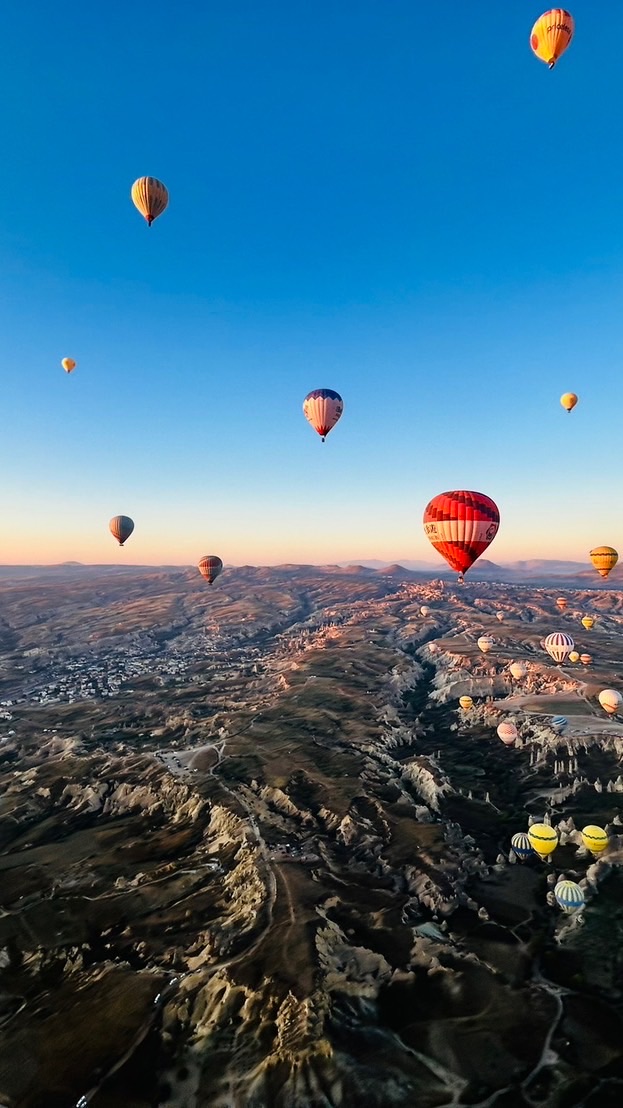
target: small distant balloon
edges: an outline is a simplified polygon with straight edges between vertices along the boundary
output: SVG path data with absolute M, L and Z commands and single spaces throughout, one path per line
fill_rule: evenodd
M 556 716 L 552 717 L 551 724 L 552 728 L 561 735 L 565 731 L 568 726 L 568 719 L 560 714 Z
M 585 906 L 585 900 L 583 892 L 580 886 L 575 882 L 568 880 L 562 880 L 555 885 L 554 894 L 557 903 L 562 910 L 569 914 L 579 911 Z
M 582 626 L 587 630 L 592 629 L 595 621 L 593 617 L 589 616 L 584 616 L 581 621 Z
M 492 636 L 488 635 L 484 635 L 479 637 L 477 641 L 477 645 L 481 652 L 486 653 L 490 652 L 495 645 L 495 640 Z
M 459 704 L 461 708 L 465 711 L 470 710 L 473 706 L 473 700 L 471 696 L 466 695 L 459 697 Z
M 588 653 L 582 653 L 580 656 L 580 663 L 586 666 L 592 664 L 592 656 Z
M 559 59 L 569 46 L 573 37 L 575 27 L 573 18 L 570 12 L 561 8 L 555 8 L 546 12 L 537 19 L 532 29 L 530 40 L 530 45 L 537 58 L 547 64 L 549 69 L 553 69 Z
M 162 214 L 168 205 L 169 197 L 168 191 L 165 185 L 154 177 L 147 176 L 137 179 L 131 187 L 131 199 L 138 210 L 150 226 L 156 218 Z
M 218 556 L 212 555 L 204 556 L 199 560 L 198 568 L 202 576 L 207 580 L 208 584 L 212 585 L 214 581 L 220 574 L 223 568 L 222 560 Z
M 582 844 L 592 853 L 594 857 L 597 857 L 607 849 L 609 842 L 609 836 L 605 830 L 597 825 L 586 825 L 581 832 Z
M 569 653 L 568 657 L 568 661 L 572 663 L 577 663 L 580 659 L 580 655 L 575 649 Z
M 524 679 L 528 672 L 528 668 L 524 663 L 518 662 L 512 662 L 509 668 L 509 671 L 512 677 L 516 680 Z
M 534 823 L 528 830 L 528 837 L 533 850 L 544 862 L 553 853 L 558 844 L 558 835 L 554 828 L 549 825 L 538 823 Z
M 503 611 L 499 611 L 496 613 L 496 617 L 498 621 L 503 622 L 505 618 L 505 614 Z
M 427 617 L 430 613 L 431 609 L 427 606 L 423 606 L 420 608 L 420 612 L 423 617 Z
M 590 557 L 594 567 L 602 578 L 607 577 L 618 561 L 618 553 L 613 547 L 607 546 L 599 546 L 590 551 Z
M 343 412 L 344 405 L 341 395 L 332 389 L 321 388 L 310 391 L 305 398 L 303 404 L 303 412 L 305 417 L 324 442 L 326 437 L 339 420 Z
M 576 394 L 571 392 L 569 392 L 562 395 L 560 399 L 560 403 L 569 414 L 578 402 L 578 398 Z
M 511 841 L 511 848 L 520 862 L 524 862 L 533 852 L 528 835 L 524 832 L 520 832 L 513 835 Z
M 557 632 L 547 636 L 544 641 L 544 648 L 547 652 L 557 664 L 563 663 L 574 648 L 574 642 L 571 636 L 565 633 Z
M 612 715 L 616 714 L 623 702 L 623 698 L 619 692 L 613 689 L 604 689 L 599 694 L 598 699 L 601 706 L 607 714 Z
M 62 367 L 68 374 L 72 373 L 76 366 L 76 361 L 71 358 L 63 358 L 61 362 Z
M 109 528 L 111 533 L 118 542 L 122 547 L 134 530 L 134 523 L 132 519 L 124 515 L 119 515 L 112 518 L 109 523 Z
M 510 746 L 514 744 L 518 736 L 518 732 L 516 726 L 512 723 L 504 720 L 497 728 L 497 735 L 505 745 Z
M 564 611 L 568 606 L 568 601 L 566 597 L 559 596 L 556 600 L 556 605 L 560 611 Z

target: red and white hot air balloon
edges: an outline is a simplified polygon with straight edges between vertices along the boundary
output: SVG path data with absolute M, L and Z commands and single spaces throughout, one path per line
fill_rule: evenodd
M 497 735 L 505 745 L 509 746 L 513 745 L 518 737 L 518 732 L 516 727 L 512 722 L 503 721 L 497 728 Z
M 198 567 L 201 574 L 207 581 L 211 585 L 220 574 L 223 568 L 222 560 L 218 556 L 212 555 L 206 555 L 199 560 Z
M 428 504 L 424 512 L 423 521 L 425 534 L 431 543 L 453 569 L 459 573 L 459 582 L 463 582 L 463 576 L 495 538 L 499 527 L 500 518 L 498 508 L 492 499 L 482 493 L 465 490 L 454 490 L 437 495 Z
M 305 398 L 303 404 L 303 412 L 306 418 L 321 437 L 323 442 L 330 431 L 340 419 L 344 407 L 342 398 L 336 391 L 326 388 L 312 390 Z
M 543 644 L 544 648 L 556 663 L 560 664 L 565 661 L 574 648 L 574 641 L 570 635 L 560 632 L 555 632 L 546 637 Z

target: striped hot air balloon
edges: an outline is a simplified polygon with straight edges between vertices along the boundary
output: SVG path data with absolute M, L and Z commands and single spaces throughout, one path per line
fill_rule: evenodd
M 556 632 L 547 636 L 544 641 L 544 648 L 547 652 L 557 664 L 562 664 L 574 648 L 574 641 L 570 635 L 560 632 Z
M 566 597 L 559 596 L 556 600 L 556 605 L 562 613 L 568 606 L 568 601 Z
M 504 720 L 497 728 L 497 735 L 505 745 L 510 746 L 514 744 L 518 736 L 518 732 L 516 726 L 512 723 Z
M 581 621 L 582 626 L 587 630 L 592 629 L 595 621 L 593 617 L 589 616 L 584 616 Z
M 511 841 L 511 848 L 520 862 L 524 862 L 533 852 L 528 835 L 524 832 L 520 832 L 513 835 Z
M 558 845 L 558 835 L 554 828 L 549 825 L 540 823 L 534 823 L 528 830 L 528 837 L 533 850 L 543 861 L 547 861 Z
M 134 529 L 134 523 L 132 519 L 124 515 L 119 515 L 112 518 L 109 523 L 109 530 L 118 542 L 121 547 L 125 542 L 130 536 Z
M 546 12 L 537 19 L 532 29 L 530 39 L 530 45 L 536 57 L 547 64 L 549 69 L 553 69 L 556 63 L 569 46 L 575 30 L 574 20 L 570 12 L 562 8 L 555 8 Z
M 323 442 L 328 434 L 342 416 L 344 406 L 342 398 L 336 391 L 326 388 L 311 390 L 305 398 L 303 404 L 303 412 L 305 417 L 320 436 Z
M 618 554 L 616 550 L 609 546 L 599 546 L 590 551 L 590 557 L 594 567 L 602 578 L 607 577 L 618 561 Z
M 473 700 L 471 696 L 466 695 L 459 697 L 459 704 L 461 708 L 465 711 L 470 710 L 473 706 Z
M 609 842 L 609 838 L 607 832 L 602 828 L 596 825 L 586 825 L 581 832 L 582 844 L 592 853 L 594 857 L 597 857 L 607 849 Z
M 500 520 L 499 510 L 493 500 L 481 493 L 467 490 L 454 490 L 437 495 L 426 506 L 423 518 L 424 531 L 430 542 L 452 568 L 457 571 L 461 583 L 464 574 L 487 548 L 496 536 Z
M 582 653 L 580 656 L 580 660 L 581 664 L 586 665 L 590 665 L 593 659 L 591 655 L 587 653 Z
M 207 581 L 211 585 L 220 574 L 223 568 L 222 560 L 218 556 L 212 555 L 206 555 L 199 560 L 198 567 L 201 574 Z
M 558 715 L 551 718 L 551 725 L 554 730 L 561 734 L 565 731 L 568 726 L 568 719 L 562 715 Z
M 168 205 L 169 197 L 168 191 L 165 185 L 154 177 L 146 176 L 136 180 L 131 189 L 131 200 L 150 226 L 157 217 L 162 214 Z
M 582 909 L 585 904 L 585 900 L 583 892 L 581 888 L 577 883 L 566 879 L 557 883 L 554 889 L 554 896 L 560 908 L 566 913 L 571 914 Z

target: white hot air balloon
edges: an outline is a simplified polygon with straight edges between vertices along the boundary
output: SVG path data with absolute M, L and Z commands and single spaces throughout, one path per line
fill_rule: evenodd
M 562 632 L 556 632 L 547 636 L 544 641 L 544 648 L 547 652 L 558 665 L 564 662 L 574 648 L 574 642 L 571 636 Z
M 422 617 L 426 618 L 430 613 L 430 608 L 427 606 L 423 606 L 420 608 L 420 612 L 422 616 Z
M 477 644 L 480 650 L 485 654 L 491 651 L 491 650 L 495 645 L 495 640 L 492 636 L 488 635 L 483 635 L 477 639 Z
M 618 691 L 611 689 L 605 689 L 600 692 L 598 698 L 601 706 L 607 714 L 612 715 L 616 714 L 623 702 L 623 698 Z
M 503 622 L 505 618 L 505 614 L 503 611 L 500 611 L 496 612 L 496 617 L 499 622 Z
M 521 680 L 528 674 L 528 668 L 523 662 L 512 662 L 509 668 L 509 671 L 514 680 Z

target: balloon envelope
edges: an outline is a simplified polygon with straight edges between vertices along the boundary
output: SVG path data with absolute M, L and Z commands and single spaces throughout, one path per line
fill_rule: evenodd
M 584 616 L 581 621 L 583 627 L 588 630 L 594 626 L 594 618 L 589 616 Z
M 546 859 L 555 850 L 558 843 L 558 834 L 550 825 L 535 823 L 528 830 L 528 837 L 533 850 L 542 859 Z
M 423 617 L 427 617 L 430 613 L 430 608 L 426 606 L 422 606 L 420 610 L 421 614 Z
M 539 17 L 533 26 L 530 38 L 530 45 L 535 55 L 552 69 L 568 47 L 572 39 L 575 27 L 573 18 L 568 10 L 561 8 L 553 8 Z
M 480 650 L 485 654 L 491 651 L 491 650 L 495 645 L 495 640 L 492 636 L 488 635 L 483 635 L 477 639 L 477 644 Z
M 585 904 L 585 900 L 583 892 L 581 888 L 577 883 L 567 880 L 562 880 L 556 884 L 554 891 L 554 895 L 558 904 L 565 912 L 570 914 L 583 908 Z
M 580 655 L 575 649 L 569 653 L 568 657 L 568 661 L 573 663 L 577 663 L 580 659 Z
M 471 696 L 464 695 L 459 698 L 459 703 L 460 707 L 464 710 L 469 710 L 473 705 L 473 700 Z
M 344 405 L 341 396 L 335 390 L 324 388 L 312 390 L 305 398 L 303 404 L 303 412 L 306 418 L 321 437 L 323 441 L 341 417 Z
M 62 367 L 66 373 L 71 373 L 75 369 L 76 365 L 75 360 L 68 358 L 63 358 L 61 362 Z
M 569 412 L 578 404 L 578 398 L 576 394 L 571 392 L 567 392 L 560 397 L 560 402 L 564 409 Z
M 496 619 L 497 617 L 498 621 L 503 622 L 505 618 L 505 613 L 502 611 L 498 611 L 496 614 Z
M 599 546 L 590 551 L 590 557 L 593 565 L 601 577 L 606 578 L 618 561 L 618 554 L 616 550 L 609 546 Z
M 570 635 L 560 632 L 549 634 L 544 641 L 544 648 L 557 664 L 561 664 L 568 656 L 574 648 L 574 642 Z
M 556 731 L 561 734 L 565 731 L 568 726 L 568 719 L 560 714 L 556 716 L 552 717 L 551 724 L 552 728 Z
M 217 556 L 212 555 L 202 556 L 198 563 L 198 568 L 201 574 L 208 582 L 211 585 L 215 579 L 219 576 L 223 568 L 222 560 Z
M 437 495 L 429 502 L 424 511 L 423 522 L 425 534 L 434 547 L 445 559 L 448 564 L 462 576 L 488 547 L 497 534 L 500 520 L 499 511 L 494 501 L 482 493 L 465 490 L 454 490 Z
M 516 726 L 512 723 L 504 721 L 497 728 L 497 732 L 498 736 L 505 745 L 513 745 L 518 736 L 518 732 Z
M 150 227 L 153 222 L 167 207 L 169 199 L 167 187 L 160 181 L 154 177 L 147 176 L 137 179 L 131 187 L 131 199 L 138 210 L 144 217 Z
M 609 714 L 616 714 L 623 702 L 623 698 L 618 691 L 611 689 L 605 689 L 600 692 L 598 697 L 600 705 Z
M 559 609 L 563 612 L 568 606 L 568 600 L 564 597 L 558 597 L 556 600 L 556 604 Z
M 602 828 L 596 825 L 586 825 L 581 832 L 582 843 L 592 854 L 596 856 L 602 853 L 608 847 L 609 839 L 607 832 Z
M 533 852 L 528 835 L 524 832 L 520 832 L 513 835 L 511 841 L 512 850 L 520 861 L 525 861 Z
M 509 668 L 511 675 L 515 680 L 519 680 L 525 677 L 528 672 L 527 666 L 520 662 L 512 662 Z
M 124 515 L 119 515 L 112 518 L 109 523 L 109 528 L 112 534 L 117 540 L 122 547 L 125 542 L 130 536 L 134 529 L 134 523 L 132 519 Z
M 581 664 L 586 665 L 590 665 L 592 662 L 592 656 L 587 653 L 582 653 L 580 656 L 580 660 Z

